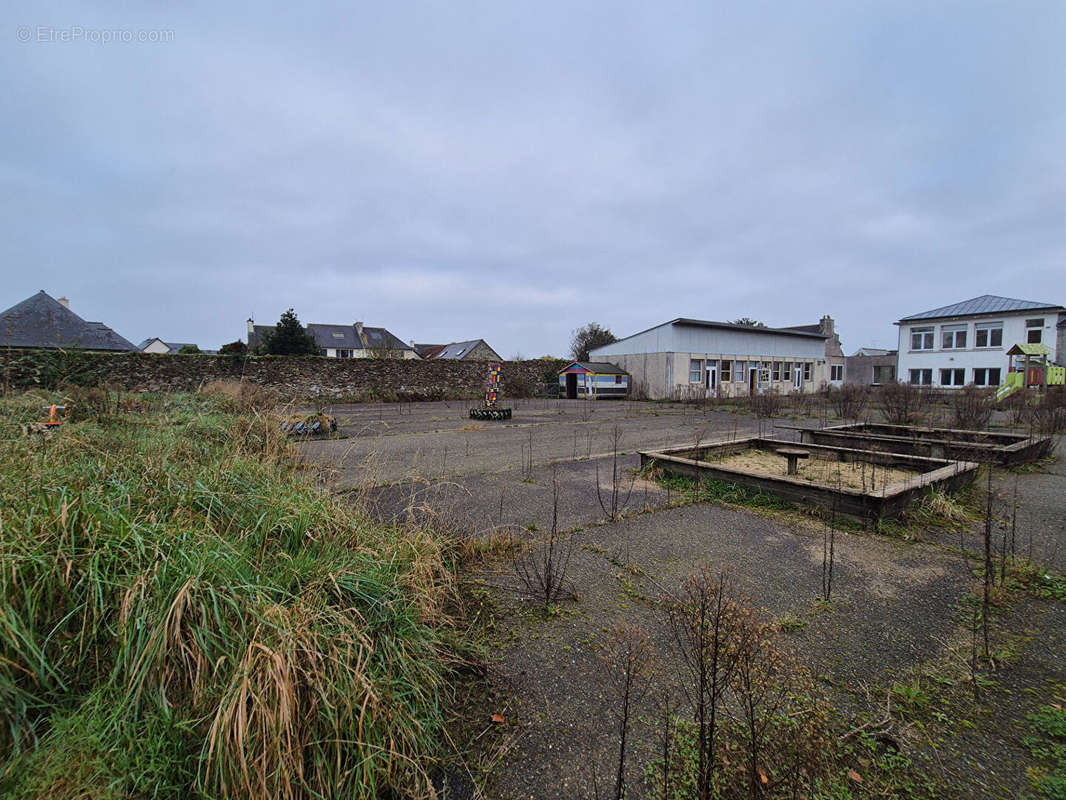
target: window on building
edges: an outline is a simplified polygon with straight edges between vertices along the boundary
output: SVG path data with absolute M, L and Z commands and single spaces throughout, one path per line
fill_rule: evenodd
M 726 360 L 721 361 L 721 381 L 727 382 L 732 380 L 732 361 Z
M 965 369 L 959 368 L 940 369 L 940 386 L 963 386 L 965 383 Z
M 774 361 L 772 367 L 772 381 L 780 381 L 781 362 Z
M 337 349 L 336 354 L 337 358 L 352 358 L 354 352 L 350 349 Z
M 622 382 L 622 376 L 620 375 L 616 375 L 615 378 L 615 384 L 621 384 Z
M 880 385 L 891 382 L 895 379 L 895 369 L 890 365 L 884 366 L 873 366 L 873 385 Z
M 999 386 L 1001 381 L 1001 368 L 974 368 L 974 384 L 978 386 L 988 386 L 990 387 Z
M 962 324 L 960 325 L 944 325 L 941 329 L 941 333 L 942 349 L 961 349 L 966 347 L 967 337 L 967 325 Z
M 793 381 L 793 366 L 792 362 L 783 362 L 782 380 L 787 381 Z
M 812 366 L 811 362 L 803 362 L 803 377 L 804 381 L 810 381 L 812 372 Z
M 345 334 L 342 332 L 333 332 L 331 336 L 335 339 L 339 339 L 343 340 L 345 338 Z
M 934 328 L 930 326 L 928 327 L 913 327 L 910 329 L 911 337 L 911 350 L 929 350 L 934 349 Z
M 736 364 L 734 378 L 736 382 L 745 382 L 746 362 L 742 361 L 737 361 Z
M 927 386 L 932 384 L 932 368 L 928 369 L 910 369 L 910 383 L 916 385 L 923 385 Z
M 702 383 L 703 371 L 703 361 L 700 359 L 690 359 L 689 378 L 689 383 Z
M 1027 343 L 1034 344 L 1038 344 L 1042 342 L 1042 335 L 1044 324 L 1044 318 L 1037 319 L 1026 319 L 1026 336 Z
M 843 381 L 843 365 L 831 365 L 831 381 Z
M 977 348 L 998 347 L 1002 347 L 1003 327 L 1003 322 L 989 322 L 987 323 L 978 323 L 975 327 L 975 345 Z

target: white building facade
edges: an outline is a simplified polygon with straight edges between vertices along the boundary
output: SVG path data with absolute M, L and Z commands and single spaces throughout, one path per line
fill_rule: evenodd
M 829 377 L 825 335 L 805 331 L 746 326 L 684 318 L 678 318 L 591 351 L 590 360 L 612 363 L 629 373 L 631 394 L 656 399 L 695 399 L 707 397 L 736 397 L 773 390 L 785 393 L 793 391 L 811 392 L 828 383 Z
M 981 387 L 997 387 L 1003 383 L 1010 368 L 1010 358 L 1005 354 L 1014 344 L 1041 344 L 1049 349 L 1049 362 L 1061 365 L 1064 352 L 1060 322 L 1066 319 L 1066 308 L 1060 305 L 985 295 L 980 297 L 902 318 L 898 323 L 898 342 L 897 379 L 902 382 L 931 387 L 958 388 L 972 383 Z

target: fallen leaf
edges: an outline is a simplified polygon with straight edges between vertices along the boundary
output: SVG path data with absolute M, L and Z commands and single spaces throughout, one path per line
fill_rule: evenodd
M 491 717 L 491 721 L 497 724 L 501 724 L 505 722 L 505 719 L 503 715 L 499 713 L 494 713 Z
M 869 766 L 870 762 L 868 759 L 862 758 L 858 758 L 858 763 L 865 768 Z
M 761 767 L 757 769 L 760 780 L 763 784 L 768 784 L 768 777 Z
M 860 784 L 863 783 L 863 779 L 860 774 L 853 770 L 848 770 L 848 777 L 855 782 Z

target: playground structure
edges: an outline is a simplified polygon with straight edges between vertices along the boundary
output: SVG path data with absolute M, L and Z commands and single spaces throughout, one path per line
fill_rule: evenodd
M 502 362 L 489 362 L 488 367 L 484 406 L 470 409 L 469 414 L 470 419 L 491 420 L 499 421 L 511 419 L 513 409 L 500 407 L 499 402 L 501 394 L 500 389 L 500 380 L 502 368 Z
M 1001 401 L 1020 390 L 1030 388 L 1044 390 L 1053 385 L 1066 385 L 1066 368 L 1048 363 L 1049 350 L 1044 344 L 1015 344 L 1006 352 L 1009 359 L 1009 370 L 1004 383 L 996 390 L 996 400 Z

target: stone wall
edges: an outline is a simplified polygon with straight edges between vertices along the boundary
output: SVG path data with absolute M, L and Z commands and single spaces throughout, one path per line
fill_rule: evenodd
M 0 350 L 0 388 L 14 390 L 43 386 L 49 388 L 66 382 L 87 385 L 107 383 L 132 391 L 173 392 L 193 391 L 212 380 L 248 380 L 275 390 L 283 399 L 350 401 L 426 400 L 481 397 L 486 379 L 486 362 L 397 360 L 267 356 L 163 355 L 144 353 L 107 353 L 51 351 Z M 556 386 L 555 373 L 569 362 L 540 359 L 503 363 L 502 378 L 504 397 L 540 395 Z

